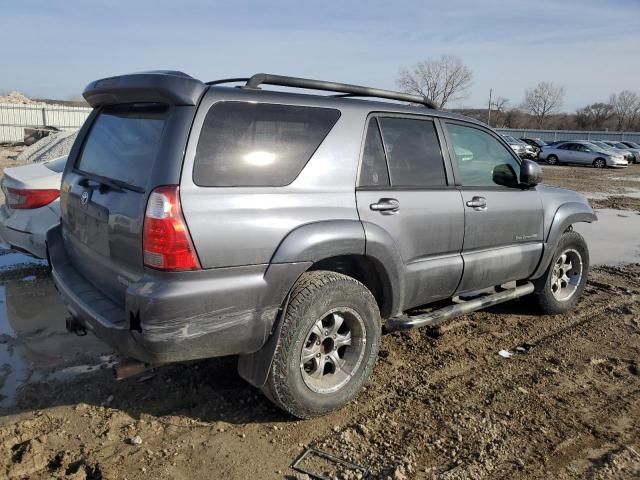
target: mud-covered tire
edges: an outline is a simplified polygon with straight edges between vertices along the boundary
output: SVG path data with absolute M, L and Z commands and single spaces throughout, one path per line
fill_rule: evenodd
M 573 230 L 565 232 L 562 236 L 546 271 L 540 278 L 534 281 L 535 289 L 533 297 L 542 313 L 553 315 L 564 313 L 576 305 L 585 288 L 589 266 L 589 254 L 587 245 L 583 237 Z M 562 287 L 557 288 L 558 284 L 563 285 L 558 272 L 563 272 L 569 280 L 567 284 L 568 289 L 564 295 L 568 297 L 563 299 Z M 560 264 L 567 266 L 561 260 L 562 255 L 566 255 L 573 269 L 564 273 Z M 580 262 L 580 271 L 576 272 L 578 258 Z M 576 279 L 576 273 L 580 276 Z
M 285 314 L 282 320 L 281 332 L 266 383 L 262 388 L 267 398 L 286 411 L 299 418 L 309 418 L 326 414 L 343 406 L 354 398 L 368 378 L 377 358 L 381 334 L 381 321 L 378 306 L 372 294 L 363 284 L 348 276 L 330 271 L 311 271 L 302 275 L 292 290 Z M 317 382 L 321 386 L 325 375 L 333 375 L 330 364 L 329 373 L 324 373 L 317 379 L 311 377 L 307 370 L 309 364 L 303 362 L 303 355 L 319 344 L 323 349 L 326 341 L 331 341 L 330 336 L 320 343 L 311 341 L 319 323 L 332 318 L 335 312 L 349 318 L 340 323 L 347 325 L 347 321 L 352 322 L 353 334 L 349 333 L 352 344 L 344 347 L 343 355 L 349 352 L 353 371 L 346 376 L 347 368 L 336 370 L 344 384 L 336 383 L 336 391 L 326 392 L 311 382 Z M 319 360 L 313 359 L 310 365 L 319 365 Z M 331 355 L 323 355 L 323 360 Z M 329 328 L 322 333 L 330 332 Z
M 546 163 L 550 165 L 556 165 L 560 162 L 558 162 L 558 157 L 555 155 L 549 155 L 546 160 Z

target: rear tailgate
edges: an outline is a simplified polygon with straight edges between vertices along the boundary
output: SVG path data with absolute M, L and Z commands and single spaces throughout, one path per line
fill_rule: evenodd
M 142 234 L 146 203 L 152 189 L 159 185 L 178 183 L 186 140 L 196 105 L 181 105 L 184 101 L 172 102 L 171 96 L 154 87 L 144 88 L 144 82 L 132 89 L 126 79 L 132 75 L 109 80 L 106 87 L 98 80 L 85 91 L 85 98 L 98 102 L 97 108 L 89 119 L 72 150 L 63 178 L 60 198 L 62 235 L 66 252 L 71 262 L 81 275 L 115 303 L 124 306 L 126 290 L 131 283 L 140 279 L 144 273 L 142 246 Z

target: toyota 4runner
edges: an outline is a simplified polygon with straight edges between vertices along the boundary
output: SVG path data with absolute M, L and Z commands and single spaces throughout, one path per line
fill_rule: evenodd
M 94 109 L 77 136 L 65 168 L 61 189 L 61 224 L 48 232 L 47 240 L 55 283 L 70 313 L 67 325 L 71 331 L 92 331 L 118 351 L 136 360 L 130 368 L 237 354 L 239 374 L 285 410 L 302 419 L 323 414 L 344 405 L 355 396 L 373 369 L 383 331 L 436 325 L 448 318 L 525 295 L 547 315 L 565 312 L 576 304 L 585 286 L 589 261 L 587 245 L 571 224 L 597 220 L 583 195 L 541 184 L 541 171 L 534 162 L 519 159 L 505 141 L 486 125 L 466 117 L 438 110 L 424 97 L 352 85 L 265 74 L 205 83 L 180 72 L 156 71 L 100 79 L 88 85 L 83 95 Z M 333 92 L 332 96 L 262 90 L 264 85 Z M 378 97 L 383 102 L 348 97 Z

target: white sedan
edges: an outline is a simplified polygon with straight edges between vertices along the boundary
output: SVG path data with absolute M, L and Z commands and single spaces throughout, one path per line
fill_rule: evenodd
M 62 174 L 67 160 L 67 155 L 47 162 L 32 164 L 5 169 L 1 185 L 2 190 L 5 196 L 5 202 L 0 208 L 0 238 L 13 249 L 26 252 L 40 258 L 47 258 L 46 233 L 50 228 L 58 224 L 60 217 L 59 194 Z

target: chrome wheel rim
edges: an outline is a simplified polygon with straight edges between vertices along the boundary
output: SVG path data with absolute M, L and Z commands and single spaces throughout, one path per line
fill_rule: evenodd
M 598 168 L 604 168 L 605 164 L 606 165 L 604 161 L 602 160 L 596 160 L 595 163 L 595 167 Z
M 547 163 L 551 165 L 555 165 L 557 162 L 557 158 L 553 156 L 547 158 Z
M 307 334 L 300 356 L 300 368 L 303 379 L 308 388 L 317 393 L 329 393 L 337 391 L 344 387 L 350 380 L 364 359 L 366 341 L 364 321 L 358 313 L 347 307 L 340 307 L 329 311 L 314 323 Z
M 560 254 L 554 263 L 550 283 L 551 292 L 556 300 L 561 301 L 567 301 L 575 294 L 580 284 L 583 273 L 583 265 L 582 258 L 579 252 L 574 249 L 567 249 Z

